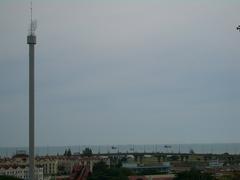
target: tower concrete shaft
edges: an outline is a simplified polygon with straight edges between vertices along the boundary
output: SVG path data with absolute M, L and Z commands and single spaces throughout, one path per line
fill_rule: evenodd
M 29 178 L 30 180 L 34 180 L 35 179 L 34 172 L 35 166 L 34 157 L 35 145 L 34 141 L 35 139 L 35 135 L 34 131 L 35 127 L 34 123 L 35 119 L 35 109 L 34 104 L 35 106 L 34 97 L 34 46 L 36 43 L 36 36 L 32 34 L 30 34 L 27 38 L 27 44 L 29 44 Z

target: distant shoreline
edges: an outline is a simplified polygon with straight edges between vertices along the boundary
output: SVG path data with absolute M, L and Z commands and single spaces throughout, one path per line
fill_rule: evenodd
M 211 144 L 210 143 L 206 144 L 158 144 L 138 145 L 134 144 L 122 145 L 85 145 L 63 146 L 38 146 L 35 148 L 36 154 L 40 156 L 45 155 L 52 155 L 63 154 L 66 149 L 70 148 L 73 153 L 81 153 L 83 149 L 87 147 L 91 148 L 94 154 L 99 154 L 114 153 L 118 152 L 122 153 L 131 152 L 147 152 L 170 153 L 189 153 L 190 150 L 193 150 L 197 154 L 221 154 L 225 153 L 232 154 L 240 154 L 240 143 L 215 143 Z M 28 152 L 28 147 L 0 147 L 0 157 L 6 156 L 8 157 L 16 154 L 16 151 L 22 150 Z

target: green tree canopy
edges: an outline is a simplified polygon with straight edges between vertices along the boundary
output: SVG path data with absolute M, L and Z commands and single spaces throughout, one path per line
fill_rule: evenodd
M 65 148 L 64 156 L 71 156 L 72 155 L 71 150 L 70 148 L 66 149 Z
M 207 173 L 201 173 L 199 170 L 193 169 L 189 171 L 182 172 L 178 174 L 177 175 L 175 179 L 176 180 L 216 180 L 215 177 L 214 178 L 211 174 Z
M 85 148 L 82 152 L 83 157 L 84 156 L 88 156 L 88 157 L 92 156 L 92 150 L 89 148 Z
M 0 180 L 22 180 L 20 178 L 9 176 L 5 176 L 1 175 L 0 178 Z
M 132 175 L 132 172 L 130 170 L 123 168 L 119 168 L 113 167 L 115 168 L 109 168 L 105 163 L 101 161 L 101 162 L 95 164 L 93 168 L 93 173 L 89 178 L 88 176 L 88 180 L 128 180 L 128 176 Z

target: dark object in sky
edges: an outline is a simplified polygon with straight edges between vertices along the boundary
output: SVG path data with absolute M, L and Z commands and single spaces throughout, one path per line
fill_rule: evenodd
M 240 31 L 240 24 L 236 29 L 239 31 Z

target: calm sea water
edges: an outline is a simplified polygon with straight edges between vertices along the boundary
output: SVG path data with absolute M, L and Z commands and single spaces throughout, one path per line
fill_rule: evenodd
M 35 153 L 38 155 L 52 155 L 63 154 L 65 150 L 65 149 L 70 148 L 72 153 L 78 153 L 80 152 L 87 147 L 91 148 L 94 153 L 106 153 L 111 152 L 109 153 L 126 152 L 166 152 L 164 153 L 171 152 L 176 153 L 180 152 L 183 153 L 187 153 L 192 149 L 196 153 L 208 153 L 221 154 L 226 152 L 230 154 L 240 154 L 240 143 L 232 143 L 222 144 L 218 143 L 220 144 L 171 144 L 167 146 L 162 144 L 142 145 L 87 145 L 65 146 L 54 146 L 40 147 L 36 147 Z M 26 147 L 0 147 L 0 156 L 3 157 L 9 157 L 17 153 L 15 152 L 17 151 L 21 151 L 22 150 L 27 152 L 28 154 L 28 148 Z

